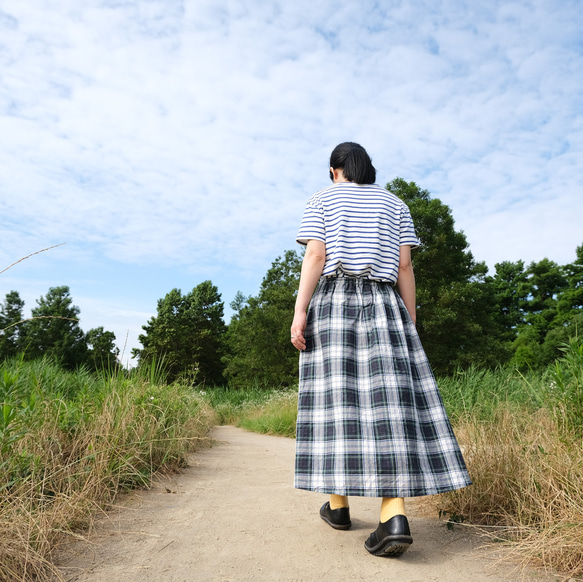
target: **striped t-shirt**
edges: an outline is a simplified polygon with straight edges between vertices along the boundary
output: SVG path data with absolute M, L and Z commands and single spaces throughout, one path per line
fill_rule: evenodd
M 354 276 L 395 283 L 398 275 L 400 245 L 416 247 L 419 243 L 408 207 L 395 195 L 377 185 L 362 185 L 351 182 L 341 182 L 315 193 L 307 203 L 296 241 L 305 246 L 310 239 L 322 241 L 326 246 L 326 259 L 322 276 Z

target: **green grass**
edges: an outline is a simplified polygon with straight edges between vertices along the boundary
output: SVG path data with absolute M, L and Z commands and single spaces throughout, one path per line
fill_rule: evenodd
M 249 388 L 236 390 L 225 387 L 218 387 L 201 391 L 201 395 L 215 411 L 217 424 L 237 426 L 260 433 L 292 437 L 295 436 L 295 425 L 297 413 L 297 391 L 292 389 L 283 390 L 277 389 L 263 389 L 255 386 Z
M 534 412 L 541 406 L 540 395 L 542 378 L 540 374 L 531 373 L 526 376 L 514 370 L 506 368 L 499 368 L 495 370 L 489 370 L 470 368 L 456 372 L 453 376 L 438 379 L 439 388 L 449 415 L 454 422 L 469 415 L 477 419 L 487 420 L 492 418 L 500 406 L 517 406 Z
M 165 385 L 151 382 L 152 374 L 123 373 L 95 376 L 83 371 L 66 373 L 53 363 L 45 361 L 27 363 L 17 360 L 0 365 L 0 580 L 51 580 L 57 573 L 50 560 L 52 549 L 77 530 L 86 528 L 100 509 L 108 506 L 120 491 L 148 484 L 153 473 L 164 470 L 175 470 L 185 465 L 189 451 L 208 442 L 207 433 L 214 420 L 214 414 L 206 402 L 189 387 L 178 384 Z
M 295 432 L 297 413 L 297 400 L 298 396 L 296 391 L 282 391 L 273 392 L 266 401 L 249 406 L 244 415 L 239 422 L 239 426 L 252 431 L 260 433 L 295 438 Z

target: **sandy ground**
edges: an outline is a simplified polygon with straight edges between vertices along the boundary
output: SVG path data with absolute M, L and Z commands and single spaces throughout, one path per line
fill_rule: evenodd
M 484 540 L 472 530 L 460 526 L 449 532 L 443 522 L 423 515 L 423 506 L 410 499 L 407 506 L 414 543 L 401 558 L 372 557 L 363 547 L 364 541 L 377 526 L 380 504 L 379 499 L 351 498 L 352 529 L 345 531 L 335 531 L 319 518 L 318 510 L 327 496 L 292 489 L 294 441 L 286 438 L 264 436 L 227 426 L 214 429 L 215 446 L 192 455 L 189 466 L 179 475 L 158 480 L 151 489 L 128 495 L 115 510 L 99 521 L 85 542 L 69 543 L 60 558 L 62 576 L 69 582 L 133 582 L 248 581 L 334 581 L 387 580 L 403 582 L 463 582 L 554 581 L 558 578 L 539 572 L 518 570 L 512 563 L 500 563 L 505 548 L 484 549 Z

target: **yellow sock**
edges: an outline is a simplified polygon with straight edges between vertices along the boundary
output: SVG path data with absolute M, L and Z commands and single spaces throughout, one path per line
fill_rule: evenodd
M 382 500 L 380 521 L 384 523 L 396 515 L 405 515 L 405 507 L 404 498 L 396 497 L 398 498 L 390 498 L 386 497 L 382 499 Z
M 349 507 L 348 498 L 347 496 L 344 496 L 332 494 L 330 496 L 330 507 L 332 510 L 341 508 L 345 508 Z

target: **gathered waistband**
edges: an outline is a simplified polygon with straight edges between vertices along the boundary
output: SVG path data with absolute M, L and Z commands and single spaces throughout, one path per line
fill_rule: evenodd
M 352 280 L 356 282 L 366 282 L 379 284 L 384 285 L 396 286 L 396 281 L 381 280 L 368 278 L 368 277 L 357 276 L 345 274 L 341 273 L 343 274 L 338 274 L 323 276 L 320 278 L 320 282 L 333 281 L 337 279 L 348 280 Z

